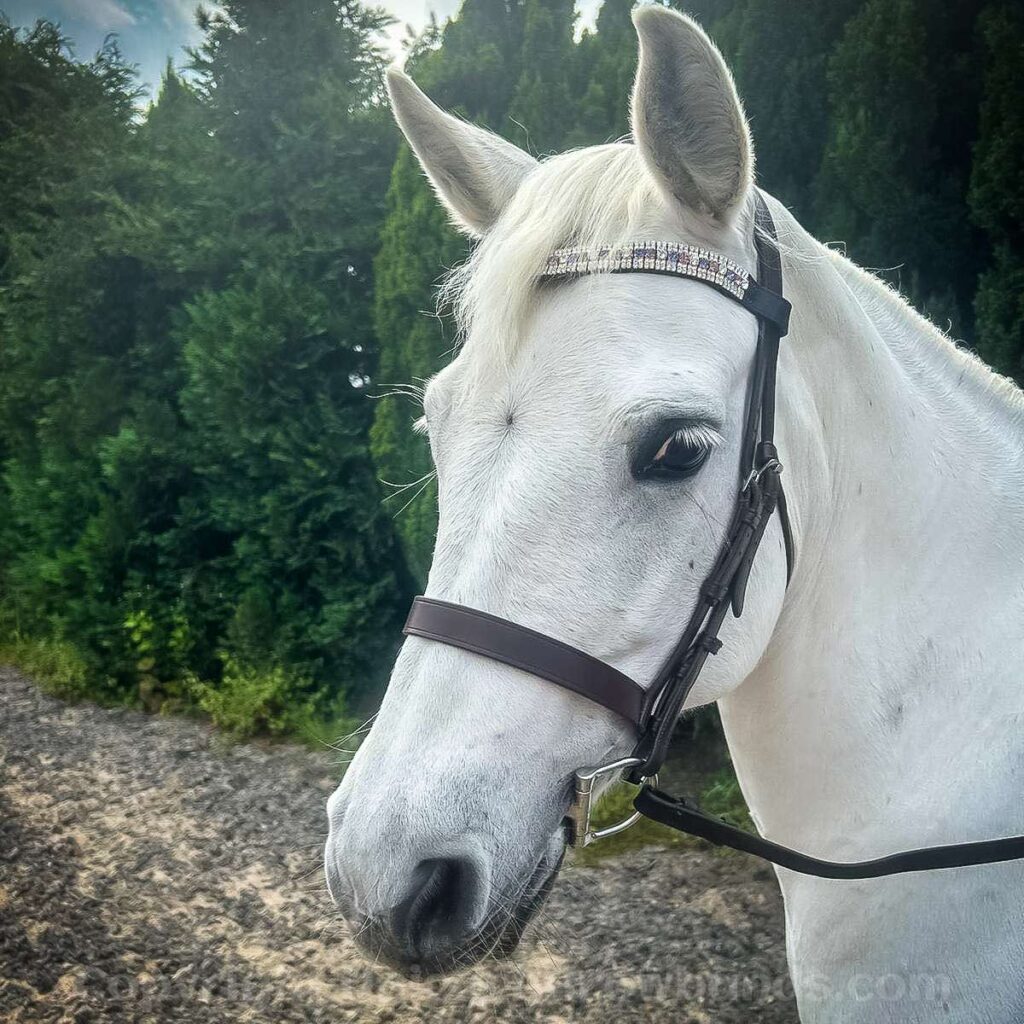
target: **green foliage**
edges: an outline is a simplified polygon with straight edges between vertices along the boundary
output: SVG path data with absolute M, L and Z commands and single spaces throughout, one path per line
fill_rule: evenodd
M 232 737 L 240 739 L 259 733 L 272 735 L 295 734 L 316 717 L 317 709 L 313 701 L 296 699 L 296 695 L 310 690 L 310 680 L 299 676 L 279 665 L 263 668 L 247 665 L 226 654 L 223 658 L 224 668 L 220 681 L 214 685 L 195 679 L 190 680 L 190 689 L 200 708 L 209 715 L 212 721 Z
M 395 523 L 410 570 L 422 586 L 431 560 L 436 522 L 436 490 L 427 438 L 413 432 L 410 424 L 423 413 L 416 388 L 442 366 L 444 354 L 455 344 L 451 324 L 424 314 L 434 303 L 434 291 L 441 268 L 454 264 L 463 252 L 463 245 L 446 222 L 445 214 L 426 182 L 410 149 L 403 145 L 393 168 L 388 196 L 388 214 L 383 226 L 381 248 L 376 262 L 375 327 L 382 344 L 377 382 L 378 397 L 371 434 L 371 449 L 382 480 L 391 491 L 387 502 L 395 517 Z
M 98 696 L 114 698 L 125 651 L 118 641 L 121 617 L 114 594 L 126 554 L 114 512 L 115 502 L 103 487 L 98 442 L 115 431 L 136 378 L 133 344 L 143 325 L 134 317 L 140 282 L 131 261 L 109 244 L 108 226 L 117 221 L 117 187 L 135 185 L 130 145 L 131 75 L 111 45 L 87 66 L 70 62 L 55 29 L 42 23 L 22 39 L 0 24 L 0 47 L 10 52 L 16 76 L 0 81 L 0 108 L 5 111 L 5 130 L 0 135 L 0 179 L 16 181 L 16 203 L 3 222 L 5 261 L 0 269 L 0 448 L 4 459 L 0 495 L 0 565 L 3 569 L 2 600 L 18 638 L 73 645 L 95 674 Z
M 1024 176 L 1024 73 L 1024 11 L 1018 3 L 995 3 L 980 18 L 984 59 L 984 87 L 978 140 L 975 147 L 969 200 L 975 220 L 993 242 L 994 256 L 991 266 L 982 274 L 975 301 L 978 329 L 978 350 L 993 366 L 1024 384 Z
M 704 811 L 722 818 L 732 825 L 750 831 L 755 831 L 754 826 L 737 780 L 731 766 L 726 766 L 712 777 L 701 796 L 701 806 Z
M 972 89 L 974 54 L 971 44 L 971 4 L 944 4 L 941 16 L 921 0 L 869 0 L 847 24 L 828 64 L 831 122 L 817 192 L 822 228 L 827 236 L 846 239 L 854 256 L 871 267 L 898 268 L 889 274 L 913 300 L 939 323 L 950 321 L 958 334 L 971 324 L 970 301 L 979 264 L 964 198 L 971 154 L 960 136 L 972 137 L 971 121 L 976 121 L 976 104 L 962 102 Z M 948 32 L 948 21 L 960 21 L 964 32 L 951 37 Z M 944 83 L 950 72 L 956 80 L 954 95 Z
M 807 217 L 830 125 L 830 98 L 827 86 L 827 63 L 851 15 L 863 4 L 863 0 L 807 0 L 799 5 L 775 0 L 740 0 L 731 4 L 711 4 L 720 10 L 712 26 L 717 40 L 728 55 L 738 82 L 753 132 L 760 178 L 767 188 L 792 202 L 800 216 Z
M 16 635 L 6 635 L 0 642 L 0 662 L 16 665 L 47 691 L 59 697 L 72 700 L 84 698 L 97 699 L 98 693 L 87 664 L 73 646 L 65 642 L 50 639 L 26 638 Z
M 566 147 L 608 143 L 629 135 L 629 101 L 637 58 L 636 36 L 631 19 L 632 0 L 605 0 L 598 15 L 595 32 L 585 31 L 580 39 L 572 88 L 577 97 L 575 123 L 565 138 Z
M 370 405 L 351 396 L 360 358 L 344 344 L 345 323 L 338 320 L 322 294 L 287 273 L 260 272 L 248 282 L 201 296 L 186 307 L 187 318 L 180 329 L 186 372 L 180 403 L 192 438 L 193 464 L 200 481 L 192 497 L 192 527 L 210 543 L 209 555 L 192 571 L 234 611 L 231 636 L 240 637 L 261 657 L 353 691 L 388 662 L 400 622 L 397 613 L 402 571 L 366 450 Z M 239 617 L 257 621 L 246 629 Z
M 313 721 L 346 717 L 346 702 L 372 704 L 388 667 L 407 596 L 426 579 L 437 522 L 428 442 L 411 428 L 420 412 L 416 387 L 443 365 L 456 342 L 449 318 L 433 315 L 437 279 L 466 254 L 407 147 L 400 145 L 383 102 L 382 13 L 352 0 L 228 0 L 199 18 L 203 34 L 187 79 L 168 71 L 156 102 L 140 113 L 134 75 L 111 42 L 90 62 L 73 61 L 57 28 L 45 22 L 20 32 L 0 18 L 0 638 L 4 652 L 64 694 L 161 707 L 200 706 L 232 732 L 314 730 Z M 947 322 L 998 368 L 1024 381 L 1024 12 L 1018 0 L 694 0 L 685 6 L 703 21 L 731 59 L 751 117 L 761 179 L 819 236 L 842 240 L 857 262 L 881 268 L 939 323 Z M 612 140 L 628 132 L 628 95 L 637 53 L 628 0 L 605 0 L 595 26 L 574 42 L 574 10 L 568 0 L 464 0 L 457 16 L 411 40 L 408 67 L 436 101 L 539 152 Z M 738 813 L 737 793 L 725 781 L 706 798 Z
M 132 105 L 136 96 L 131 70 L 122 61 L 115 43 L 110 40 L 90 63 L 76 63 L 68 58 L 66 43 L 56 26 L 43 20 L 20 35 L 0 13 L 0 182 L 0 267 L 5 266 L 20 232 L 42 226 L 56 212 L 53 205 L 73 183 L 89 179 L 107 163 L 109 147 L 119 146 L 132 113 Z
M 523 0 L 524 21 L 520 76 L 510 103 L 507 134 L 515 142 L 534 154 L 546 154 L 557 151 L 562 145 L 575 120 L 574 99 L 571 93 L 571 75 L 574 59 L 573 28 L 575 17 L 573 0 Z
M 419 39 L 410 54 L 408 68 L 437 102 L 497 130 L 501 128 L 507 114 L 522 66 L 523 25 L 524 17 L 522 3 L 505 0 L 463 0 L 457 17 L 448 21 L 441 31 L 429 30 Z
M 168 71 L 157 103 L 138 122 L 132 74 L 110 46 L 91 65 L 72 62 L 54 28 L 43 23 L 26 36 L 0 26 L 0 173 L 17 191 L 4 193 L 0 277 L 0 597 L 15 655 L 31 668 L 35 649 L 73 651 L 76 669 L 62 689 L 154 707 L 203 699 L 233 730 L 272 729 L 314 714 L 337 715 L 340 695 L 363 701 L 373 695 L 387 669 L 409 584 L 367 451 L 372 408 L 365 387 L 377 361 L 371 321 L 372 271 L 395 137 L 379 105 L 383 59 L 372 38 L 384 19 L 354 4 L 244 4 L 208 19 L 193 86 Z

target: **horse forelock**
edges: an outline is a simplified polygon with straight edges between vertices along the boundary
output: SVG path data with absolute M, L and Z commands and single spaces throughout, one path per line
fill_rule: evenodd
M 588 247 L 651 239 L 696 242 L 715 247 L 746 265 L 750 263 L 740 228 L 716 230 L 710 238 L 707 223 L 698 216 L 665 201 L 632 143 L 614 143 L 567 152 L 545 160 L 527 177 L 491 232 L 481 241 L 467 261 L 449 274 L 441 290 L 441 303 L 455 314 L 461 343 L 468 360 L 478 365 L 510 360 L 518 350 L 540 291 L 539 280 L 549 254 L 563 247 Z

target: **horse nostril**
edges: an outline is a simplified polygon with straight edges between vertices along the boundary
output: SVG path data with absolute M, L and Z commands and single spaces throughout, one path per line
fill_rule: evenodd
M 428 859 L 420 862 L 414 870 L 410 887 L 410 895 L 391 912 L 391 929 L 394 937 L 412 957 L 428 957 L 455 945 L 473 931 L 478 884 L 476 874 L 468 862 L 458 859 Z

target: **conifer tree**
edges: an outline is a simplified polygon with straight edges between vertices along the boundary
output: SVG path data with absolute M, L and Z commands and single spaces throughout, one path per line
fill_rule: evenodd
M 970 126 L 950 124 L 951 108 L 964 108 L 955 94 L 971 89 L 972 74 L 942 89 L 943 68 L 969 68 L 973 46 L 973 4 L 963 2 L 937 4 L 933 0 L 869 0 L 849 22 L 829 62 L 830 128 L 821 175 L 816 183 L 819 233 L 845 241 L 849 252 L 860 264 L 889 271 L 890 278 L 921 308 L 944 326 L 951 323 L 955 334 L 971 333 L 970 299 L 978 264 L 976 242 L 963 200 L 969 169 L 969 146 L 953 149 L 947 136 L 971 137 Z M 947 21 L 956 18 L 960 31 L 949 32 Z
M 507 137 L 531 153 L 542 155 L 560 150 L 575 121 L 574 108 L 581 97 L 572 93 L 573 69 L 575 54 L 573 35 L 575 12 L 573 0 L 523 0 L 524 23 L 520 74 L 508 113 Z
M 424 33 L 415 44 L 407 62 L 407 68 L 438 104 L 495 131 L 502 129 L 522 67 L 523 23 L 522 0 L 463 0 L 457 16 L 446 23 L 442 30 Z
M 631 22 L 632 0 L 604 0 L 598 15 L 594 32 L 585 31 L 579 42 L 573 86 L 574 95 L 579 97 L 573 127 L 565 141 L 566 147 L 599 144 L 625 138 L 629 132 L 629 101 L 637 58 L 636 35 Z
M 428 444 L 411 426 L 423 412 L 417 389 L 442 365 L 443 356 L 455 345 L 451 324 L 428 314 L 435 305 L 436 284 L 442 268 L 454 265 L 464 253 L 464 245 L 447 223 L 445 213 L 425 181 L 410 148 L 403 146 L 393 169 L 375 283 L 375 326 L 380 339 L 381 355 L 376 380 L 379 397 L 371 435 L 372 450 L 383 481 L 391 492 L 388 501 L 412 575 L 422 584 L 429 568 L 437 519 L 436 492 Z
M 211 22 L 206 42 L 195 60 L 215 136 L 226 151 L 225 177 L 239 198 L 226 246 L 243 254 L 225 281 L 192 301 L 179 333 L 189 372 L 181 403 L 195 437 L 196 469 L 203 481 L 193 512 L 196 528 L 217 541 L 218 554 L 196 570 L 227 596 L 233 613 L 222 637 L 227 657 L 257 670 L 283 664 L 310 682 L 312 695 L 327 696 L 339 687 L 365 692 L 380 680 L 410 586 L 376 480 L 367 444 L 373 410 L 365 388 L 376 368 L 376 341 L 372 328 L 372 262 L 381 228 L 386 175 L 394 154 L 393 130 L 379 104 L 384 59 L 374 39 L 385 17 L 350 0 L 309 0 L 297 5 L 229 1 Z M 254 627 L 251 609 L 266 610 Z
M 980 22 L 984 51 L 984 89 L 979 138 L 975 151 L 970 196 L 975 221 L 988 233 L 993 253 L 991 266 L 981 275 L 976 298 L 978 352 L 996 368 L 1024 383 L 1024 176 L 1024 76 L 1021 69 L 1024 56 L 1024 11 L 1020 4 L 996 2 L 986 10 Z
M 707 26 L 730 60 L 752 129 L 757 157 L 758 180 L 763 186 L 794 207 L 799 216 L 811 216 L 810 191 L 820 166 L 828 129 L 829 103 L 826 76 L 827 62 L 850 16 L 862 5 L 862 0 L 807 0 L 799 5 L 783 0 L 739 0 L 735 3 L 710 5 L 716 14 Z
M 372 407 L 364 392 L 376 355 L 371 325 L 372 265 L 383 208 L 383 183 L 394 152 L 393 133 L 380 107 L 382 57 L 371 38 L 383 20 L 355 4 L 311 3 L 299 12 L 270 4 L 239 3 L 207 22 L 207 43 L 196 57 L 198 90 L 169 73 L 144 122 L 134 125 L 132 76 L 109 47 L 94 67 L 76 65 L 45 39 L 41 57 L 15 38 L 0 37 L 39 73 L 33 103 L 69 87 L 83 135 L 70 167 L 54 159 L 54 180 L 27 178 L 20 207 L 30 210 L 33 187 L 44 197 L 28 246 L 22 232 L 10 233 L 12 288 L 0 300 L 4 359 L 13 371 L 0 387 L 5 467 L 2 601 L 8 628 L 72 643 L 92 666 L 92 692 L 188 695 L 181 683 L 191 676 L 234 690 L 212 705 L 237 728 L 279 727 L 293 706 L 325 709 L 339 690 L 368 692 L 385 671 L 409 585 L 373 472 L 367 444 Z M 14 132 L 4 141 L 29 167 L 48 142 Z M 28 116 L 25 124 L 38 136 L 47 119 Z M 70 123 L 61 143 L 74 145 L 76 124 Z
M 134 377 L 128 358 L 135 332 L 135 275 L 130 263 L 106 247 L 106 225 L 119 209 L 115 187 L 130 166 L 131 120 L 135 95 L 133 75 L 111 42 L 90 63 L 74 63 L 56 27 L 42 21 L 23 35 L 0 21 L 0 173 L 3 210 L 0 235 L 0 448 L 4 460 L 0 505 L 0 596 L 4 628 L 58 637 L 70 633 L 92 645 L 94 667 L 104 668 L 98 645 L 116 629 L 115 588 L 120 551 L 93 526 L 105 499 L 97 451 L 97 442 L 115 429 Z M 105 689 L 104 674 L 98 671 L 97 690 Z

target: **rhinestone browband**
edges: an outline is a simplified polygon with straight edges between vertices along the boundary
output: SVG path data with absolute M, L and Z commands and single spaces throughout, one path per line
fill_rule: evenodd
M 602 245 L 591 248 L 570 248 L 557 250 L 548 257 L 541 278 L 571 277 L 599 273 L 615 273 L 636 272 L 661 273 L 704 281 L 729 293 L 739 300 L 743 300 L 751 283 L 751 275 L 740 266 L 718 253 L 688 244 L 652 241 L 632 243 L 620 246 Z

